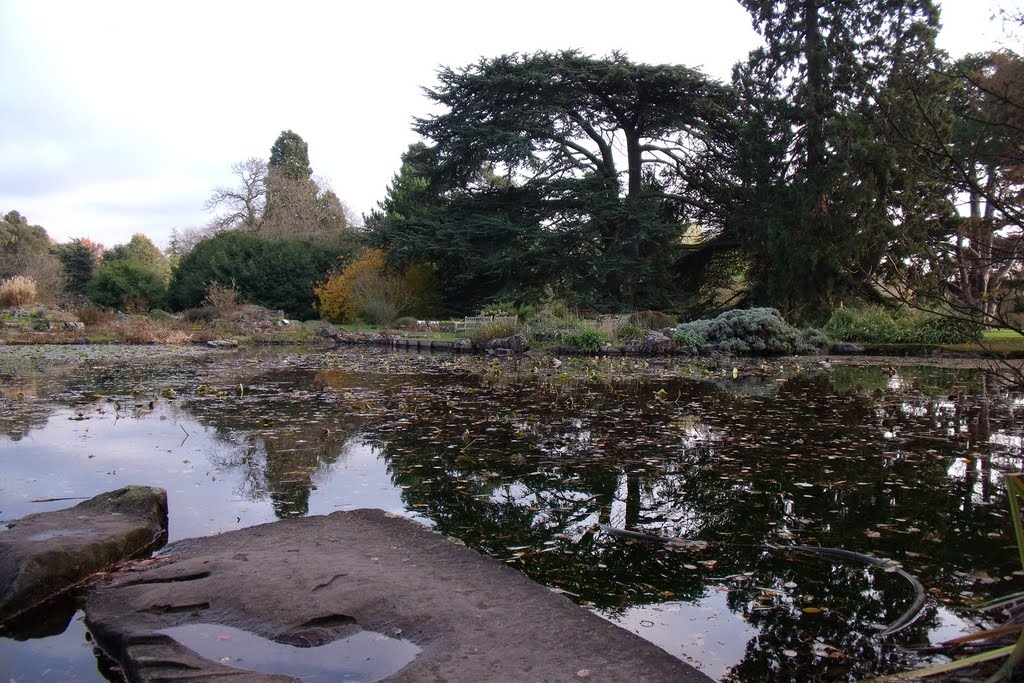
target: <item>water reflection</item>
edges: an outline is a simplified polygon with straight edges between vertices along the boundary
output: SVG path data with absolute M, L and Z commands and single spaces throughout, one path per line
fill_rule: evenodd
M 161 354 L 152 352 L 116 362 L 98 353 L 82 359 L 0 361 L 0 397 L 17 415 L 2 423 L 0 515 L 5 520 L 67 503 L 32 504 L 32 499 L 97 493 L 129 482 L 169 488 L 172 538 L 225 531 L 281 517 L 371 506 L 411 515 L 550 586 L 678 655 L 692 657 L 709 675 L 737 680 L 805 680 L 812 671 L 833 680 L 892 670 L 905 660 L 899 649 L 879 640 L 876 632 L 900 615 L 914 596 L 899 578 L 854 562 L 780 552 L 773 547 L 792 543 L 845 548 L 896 559 L 935 593 L 924 618 L 898 637 L 896 644 L 919 642 L 963 627 L 976 601 L 1022 588 L 999 476 L 1022 467 L 1019 398 L 982 371 L 927 368 L 833 367 L 780 374 L 775 365 L 709 373 L 674 364 L 644 368 L 628 359 L 598 367 L 581 360 L 570 371 L 538 368 L 534 359 L 491 360 L 378 353 Z M 703 551 L 624 541 L 599 531 L 598 523 L 707 542 Z

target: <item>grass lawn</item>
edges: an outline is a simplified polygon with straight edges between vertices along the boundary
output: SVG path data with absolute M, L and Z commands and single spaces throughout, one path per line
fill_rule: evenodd
M 1002 328 L 996 329 L 985 330 L 982 335 L 982 341 L 981 346 L 986 350 L 999 354 L 1012 354 L 1018 356 L 1024 354 L 1024 336 L 1013 330 Z

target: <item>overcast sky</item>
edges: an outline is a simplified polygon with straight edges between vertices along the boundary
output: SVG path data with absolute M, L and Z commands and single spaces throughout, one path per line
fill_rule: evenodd
M 437 66 L 463 66 L 483 56 L 577 47 L 596 56 L 620 49 L 637 62 L 685 64 L 726 81 L 732 65 L 760 43 L 747 14 L 732 0 L 617 1 L 519 0 L 514 3 L 443 0 L 431 2 L 242 2 L 212 1 L 0 0 L 0 211 L 18 210 L 60 242 L 81 235 L 113 247 L 141 231 L 163 247 L 173 227 L 201 226 L 210 219 L 201 207 L 215 185 L 231 183 L 230 164 L 252 156 L 264 158 L 281 130 L 292 129 L 308 142 L 312 167 L 358 215 L 369 211 L 383 196 L 405 148 L 417 138 L 409 129 L 413 118 L 430 112 L 420 87 L 434 85 Z M 1004 41 L 1001 25 L 990 22 L 996 0 L 942 0 L 944 29 L 939 44 L 955 55 L 992 48 Z

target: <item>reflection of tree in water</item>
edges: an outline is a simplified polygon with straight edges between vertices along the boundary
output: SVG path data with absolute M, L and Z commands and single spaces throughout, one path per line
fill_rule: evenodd
M 52 413 L 56 411 L 56 407 L 48 404 L 18 396 L 16 388 L 9 397 L 6 389 L 0 396 L 0 436 L 6 437 L 13 441 L 18 441 L 25 437 L 29 432 L 45 425 Z
M 196 397 L 187 402 L 188 410 L 198 422 L 213 428 L 219 439 L 234 446 L 229 452 L 210 457 L 220 468 L 240 470 L 242 477 L 240 496 L 252 499 L 269 497 L 278 518 L 308 514 L 310 494 L 319 478 L 331 469 L 344 451 L 345 444 L 358 433 L 365 419 L 350 401 L 340 400 L 336 393 L 319 390 L 311 369 L 294 368 L 272 370 L 251 379 L 240 395 Z
M 793 557 L 767 549 L 766 544 L 798 543 L 839 547 L 894 558 L 956 602 L 962 590 L 978 590 L 969 575 L 977 567 L 1008 567 L 1015 555 L 988 535 L 1004 532 L 1003 495 L 999 487 L 986 492 L 983 504 L 964 505 L 976 488 L 969 478 L 951 476 L 951 466 L 966 457 L 1020 467 L 1021 459 L 980 436 L 1014 428 L 1010 397 L 987 398 L 973 377 L 956 373 L 943 385 L 930 375 L 893 388 L 880 368 L 873 370 L 885 379 L 869 391 L 835 392 L 825 372 L 780 382 L 776 392 L 726 393 L 697 382 L 666 380 L 625 384 L 584 382 L 563 386 L 544 381 L 505 384 L 460 380 L 410 387 L 388 405 L 401 416 L 369 429 L 383 447 L 395 485 L 401 486 L 406 503 L 434 521 L 439 530 L 520 568 L 537 581 L 568 591 L 606 611 L 673 600 L 693 601 L 717 585 L 728 591 L 728 605 L 760 630 L 734 674 L 738 680 L 755 680 L 812 665 L 815 638 L 857 657 L 831 662 L 838 677 L 852 664 L 855 676 L 884 669 L 893 653 L 879 648 L 874 625 L 892 622 L 913 598 L 905 582 L 864 567 L 818 557 Z M 592 531 L 596 521 L 709 542 L 703 554 L 623 542 Z M 907 639 L 922 639 L 937 617 L 933 614 L 907 632 Z M 781 650 L 793 649 L 799 656 L 782 661 Z M 801 588 L 795 593 L 784 585 L 791 580 Z
M 76 408 L 109 401 L 111 407 L 101 406 L 102 410 L 119 411 L 123 407 L 128 415 L 138 417 L 144 407 L 167 387 L 186 383 L 203 363 L 202 359 L 194 359 L 187 363 L 182 360 L 191 354 L 178 350 L 160 352 L 123 347 L 112 350 L 65 347 L 53 348 L 19 347 L 5 349 L 0 368 L 0 433 L 14 440 L 22 439 L 30 430 L 43 426 L 52 414 L 63 408 Z

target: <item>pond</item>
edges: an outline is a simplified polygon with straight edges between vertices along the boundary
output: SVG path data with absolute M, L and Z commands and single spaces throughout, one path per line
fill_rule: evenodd
M 732 364 L 669 360 L 458 357 L 364 349 L 219 351 L 165 347 L 6 347 L 0 355 L 0 521 L 72 505 L 78 500 L 131 483 L 165 487 L 170 501 L 170 540 L 217 533 L 283 518 L 373 506 L 408 516 L 508 565 L 724 681 L 848 680 L 896 670 L 914 660 L 904 647 L 954 637 L 978 624 L 973 607 L 990 598 L 1024 589 L 1001 474 L 1022 469 L 1021 397 L 979 369 L 920 366 L 832 365 L 811 359 L 745 362 L 734 374 Z M 0 639 L 0 666 L 11 680 L 104 680 L 110 663 L 96 661 L 79 612 L 61 634 L 22 641 Z M 891 638 L 878 635 L 910 605 L 914 593 L 902 576 L 847 559 L 778 550 L 788 544 L 818 545 L 891 558 L 924 583 L 930 601 L 921 619 Z M 704 543 L 672 546 L 621 539 L 602 530 L 600 524 Z

